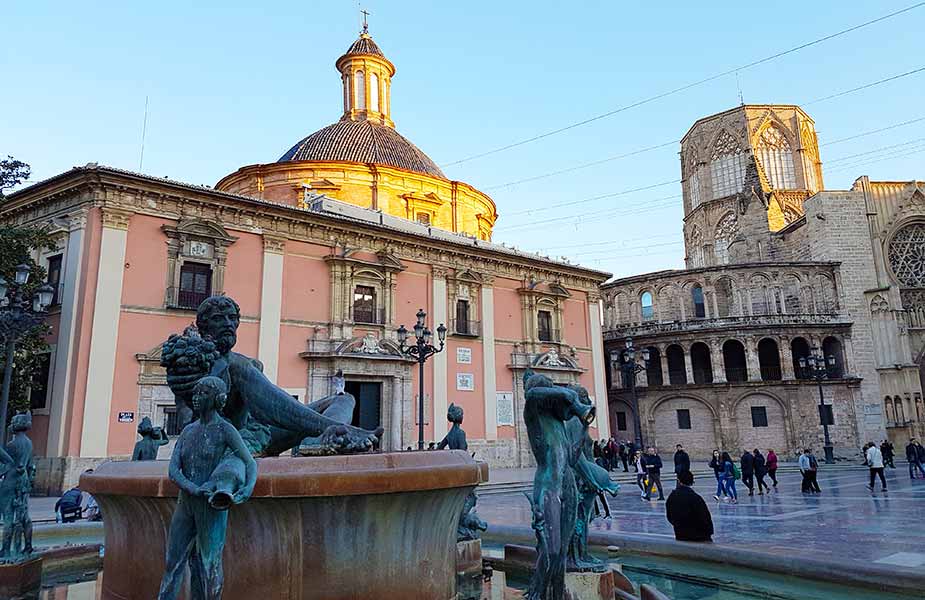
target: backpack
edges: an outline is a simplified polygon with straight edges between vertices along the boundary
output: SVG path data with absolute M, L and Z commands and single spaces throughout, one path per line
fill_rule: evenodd
M 741 472 L 738 466 L 733 461 L 732 465 L 734 478 L 738 480 L 742 478 Z

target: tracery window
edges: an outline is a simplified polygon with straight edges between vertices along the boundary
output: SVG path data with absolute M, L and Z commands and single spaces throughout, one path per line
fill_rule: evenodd
M 695 171 L 688 177 L 688 187 L 691 209 L 692 210 L 698 207 L 701 203 L 701 196 L 700 187 L 701 185 L 699 172 Z
M 738 226 L 737 219 L 734 213 L 728 212 L 717 224 L 714 236 L 714 252 L 717 264 L 729 264 L 729 247 L 738 235 Z
M 765 129 L 760 136 L 757 147 L 760 162 L 771 185 L 775 189 L 796 189 L 792 148 L 787 139 L 777 127 L 772 126 Z
M 713 191 L 712 195 L 713 199 L 724 197 L 742 191 L 745 173 L 746 157 L 743 150 L 737 140 L 729 133 L 725 131 L 716 139 L 711 157 L 710 170 Z
M 690 268 L 698 268 L 703 266 L 703 238 L 701 230 L 698 226 L 694 225 L 690 231 L 687 249 L 689 260 Z
M 918 222 L 906 225 L 898 230 L 889 243 L 888 256 L 890 266 L 897 280 L 904 286 L 920 288 L 925 287 L 925 223 Z

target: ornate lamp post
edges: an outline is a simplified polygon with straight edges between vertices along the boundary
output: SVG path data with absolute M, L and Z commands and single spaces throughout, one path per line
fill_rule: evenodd
M 44 320 L 46 307 L 51 304 L 55 290 L 47 283 L 38 288 L 32 298 L 26 297 L 23 287 L 28 283 L 31 267 L 24 263 L 16 267 L 14 281 L 10 283 L 0 276 L 0 336 L 5 342 L 5 361 L 0 402 L 0 446 L 6 442 L 6 425 L 16 343 L 21 336 Z
M 413 328 L 415 338 L 414 345 L 406 346 L 409 332 L 404 325 L 400 326 L 397 333 L 401 351 L 403 355 L 415 359 L 419 365 L 419 405 L 418 409 L 419 431 L 418 450 L 424 450 L 424 364 L 429 357 L 443 350 L 447 329 L 442 322 L 437 328 L 439 347 L 435 347 L 432 343 L 433 332 L 425 326 L 426 313 L 420 308 L 416 315 L 417 321 Z
M 817 382 L 819 394 L 819 412 L 824 434 L 824 446 L 825 464 L 834 464 L 834 449 L 830 437 L 828 427 L 831 421 L 831 413 L 828 406 L 824 402 L 822 380 L 829 378 L 829 369 L 835 366 L 836 360 L 833 355 L 824 356 L 821 350 L 817 347 L 813 347 L 809 356 L 799 358 L 799 366 L 804 373 Z
M 625 342 L 625 349 L 623 353 L 623 362 L 620 366 L 623 374 L 624 387 L 628 387 L 631 395 L 634 421 L 634 430 L 635 442 L 638 448 L 643 448 L 643 443 L 637 390 L 636 389 L 636 377 L 638 373 L 645 370 L 650 358 L 650 354 L 648 349 L 643 349 L 641 353 L 644 362 L 646 366 L 639 365 L 635 360 L 636 352 L 631 338 L 627 338 Z

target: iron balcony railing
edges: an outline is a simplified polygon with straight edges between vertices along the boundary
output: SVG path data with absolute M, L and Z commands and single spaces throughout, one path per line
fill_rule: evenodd
M 542 342 L 553 342 L 557 343 L 561 342 L 560 332 L 556 329 L 549 329 L 539 328 L 537 334 L 538 340 Z
M 166 299 L 166 305 L 170 308 L 174 308 L 194 310 L 198 309 L 199 305 L 211 295 L 207 292 L 199 292 L 181 289 L 176 287 L 167 288 Z
M 355 306 L 353 309 L 353 320 L 355 323 L 370 324 L 385 324 L 385 310 L 382 308 L 373 308 L 359 307 Z
M 476 337 L 481 334 L 481 323 L 478 321 L 467 319 L 455 319 L 451 321 L 450 328 L 451 333 L 455 335 Z

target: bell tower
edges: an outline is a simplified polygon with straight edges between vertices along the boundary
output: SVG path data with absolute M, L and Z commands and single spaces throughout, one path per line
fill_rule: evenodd
M 395 72 L 395 67 L 384 55 L 368 33 L 368 28 L 364 17 L 364 25 L 359 37 L 336 62 L 336 67 L 342 76 L 344 112 L 342 120 L 360 121 L 365 120 L 392 128 L 394 124 L 390 116 L 391 108 L 390 98 L 391 80 Z

